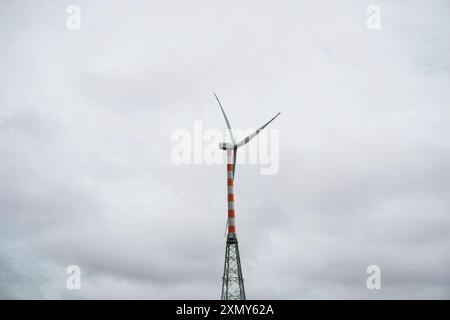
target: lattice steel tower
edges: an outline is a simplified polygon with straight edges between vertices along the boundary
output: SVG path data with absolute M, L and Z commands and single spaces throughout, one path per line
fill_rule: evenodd
M 221 300 L 244 300 L 246 299 L 240 259 L 238 244 L 237 238 L 228 238 L 226 245 L 225 259 L 224 270 Z

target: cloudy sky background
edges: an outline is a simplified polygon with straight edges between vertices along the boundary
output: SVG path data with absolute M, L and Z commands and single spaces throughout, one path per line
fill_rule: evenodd
M 204 128 L 224 129 L 224 122 L 211 92 L 218 92 L 234 128 L 253 129 L 281 110 L 282 114 L 270 127 L 279 130 L 279 173 L 268 177 L 260 174 L 260 165 L 240 165 L 236 173 L 236 204 L 241 255 L 248 299 L 450 298 L 450 42 L 449 1 L 302 1 L 254 1 L 233 3 L 221 1 L 76 1 L 0 1 L 0 298 L 150 298 L 219 299 L 225 246 L 226 182 L 225 165 L 175 165 L 171 158 L 173 132 L 178 129 L 193 130 L 194 121 L 201 120 Z M 78 264 L 82 271 L 82 290 L 66 289 L 66 266 Z M 378 264 L 382 271 L 382 290 L 366 289 L 366 266 Z M 373 3 L 381 7 L 381 31 L 366 29 L 366 8 Z M 72 3 L 81 6 L 81 31 L 68 31 L 66 8 Z

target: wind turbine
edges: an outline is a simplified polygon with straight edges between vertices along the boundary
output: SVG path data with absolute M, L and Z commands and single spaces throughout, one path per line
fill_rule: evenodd
M 279 116 L 280 112 L 253 133 L 237 143 L 233 135 L 230 123 L 219 99 L 215 93 L 213 93 L 220 107 L 226 123 L 229 133 L 231 139 L 231 143 L 223 142 L 219 144 L 219 149 L 227 151 L 227 179 L 228 201 L 228 214 L 226 226 L 228 230 L 225 257 L 224 270 L 221 300 L 245 300 L 245 292 L 240 261 L 237 237 L 236 233 L 234 197 L 234 182 L 236 165 L 236 161 L 238 148 L 245 145 L 257 135 L 270 123 Z

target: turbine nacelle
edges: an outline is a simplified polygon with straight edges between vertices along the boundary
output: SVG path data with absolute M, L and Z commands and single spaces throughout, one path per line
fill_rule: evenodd
M 219 149 L 224 150 L 230 150 L 234 149 L 234 146 L 232 144 L 224 142 L 220 143 L 219 144 Z

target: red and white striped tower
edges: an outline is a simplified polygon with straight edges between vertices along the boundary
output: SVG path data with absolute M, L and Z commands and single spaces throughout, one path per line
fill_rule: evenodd
M 233 150 L 228 148 L 227 153 L 227 188 L 228 192 L 227 196 L 228 200 L 228 237 L 236 238 L 236 234 L 235 215 L 236 217 L 234 202 L 234 187 L 233 166 L 234 162 L 233 155 Z

